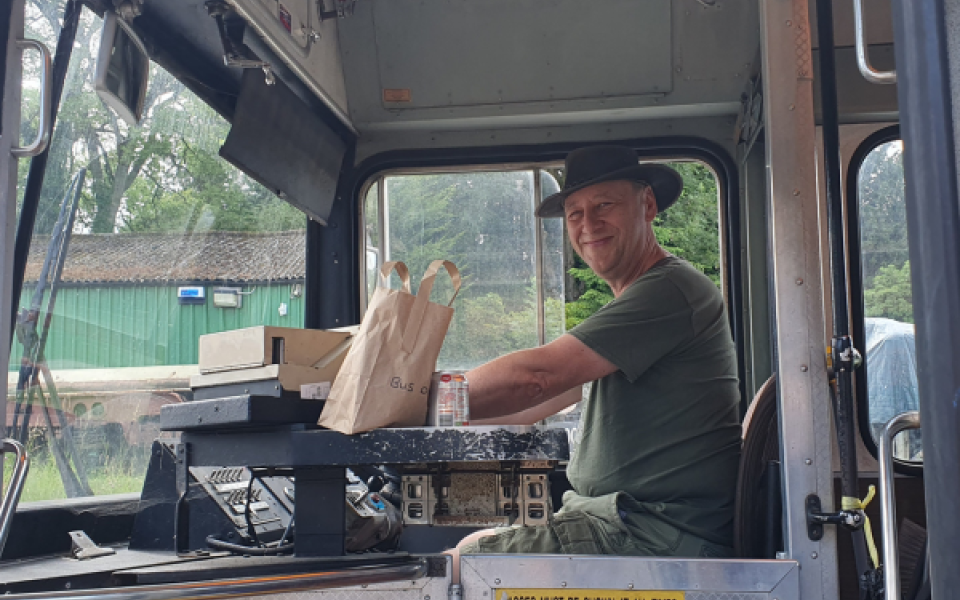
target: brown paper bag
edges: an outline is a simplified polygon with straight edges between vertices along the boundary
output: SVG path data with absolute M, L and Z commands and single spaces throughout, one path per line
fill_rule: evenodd
M 381 267 L 381 284 L 374 293 L 359 330 L 336 378 L 318 422 L 322 426 L 348 434 L 360 433 L 381 427 L 400 426 L 423 426 L 426 420 L 431 377 L 454 311 L 451 306 L 460 288 L 460 273 L 451 261 L 437 260 L 431 264 L 424 275 L 416 297 L 411 293 L 409 272 L 402 262 L 388 262 Z M 454 295 L 446 306 L 430 302 L 429 297 L 440 268 L 446 268 L 453 282 Z M 401 291 L 387 288 L 389 275 L 395 268 L 403 283 Z

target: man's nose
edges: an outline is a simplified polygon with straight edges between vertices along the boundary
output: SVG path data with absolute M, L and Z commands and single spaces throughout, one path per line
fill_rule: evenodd
M 589 231 L 594 231 L 600 228 L 603 224 L 603 220 L 591 211 L 585 211 L 583 220 L 583 224 L 584 230 Z

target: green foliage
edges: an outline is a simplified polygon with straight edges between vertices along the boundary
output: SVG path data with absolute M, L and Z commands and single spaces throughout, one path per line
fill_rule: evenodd
M 710 278 L 719 288 L 721 281 L 719 242 L 719 220 L 718 197 L 715 175 L 702 163 L 673 163 L 672 165 L 684 179 L 684 190 L 679 200 L 668 210 L 658 215 L 654 222 L 654 230 L 659 243 L 669 252 L 686 260 Z
M 228 123 L 167 72 L 152 63 L 143 119 L 138 126 L 130 127 L 98 99 L 92 83 L 101 22 L 89 11 L 84 11 L 69 66 L 56 130 L 51 144 L 35 231 L 49 235 L 63 196 L 75 174 L 85 166 L 88 170 L 77 221 L 77 230 L 91 233 L 140 232 L 186 233 L 214 230 L 233 231 L 276 231 L 305 228 L 306 218 L 302 213 L 220 159 L 217 153 L 230 128 Z M 29 35 L 54 46 L 62 4 L 48 0 L 27 0 L 27 30 Z M 23 132 L 35 131 L 37 93 L 30 85 L 24 95 Z M 29 57 L 25 63 L 25 81 L 38 77 L 40 63 Z M 22 192 L 26 168 L 20 174 Z
M 571 329 L 615 298 L 612 291 L 608 285 L 588 267 L 573 267 L 567 271 L 574 279 L 584 284 L 585 290 L 577 300 L 566 304 L 566 329 Z
M 907 323 L 914 323 L 910 274 L 910 264 L 907 260 L 902 267 L 890 265 L 879 268 L 869 288 L 864 290 L 864 304 L 867 317 L 884 317 Z
M 901 141 L 893 141 L 879 146 L 869 153 L 861 166 L 858 177 L 858 200 L 862 274 L 864 289 L 864 310 L 867 317 L 884 317 L 907 323 L 913 323 L 912 297 L 904 195 L 903 149 Z
M 874 278 L 882 268 L 890 265 L 903 266 L 908 258 L 906 215 L 904 196 L 903 152 L 901 142 L 895 141 L 881 145 L 868 154 L 859 170 L 858 181 L 858 200 L 862 273 L 865 288 L 872 287 Z
M 534 241 L 536 223 L 532 211 L 533 180 L 531 171 L 513 171 L 391 176 L 385 184 L 389 219 L 389 257 L 407 263 L 416 291 L 418 279 L 431 261 L 441 258 L 453 261 L 461 272 L 462 286 L 455 304 L 455 313 L 439 361 L 441 368 L 470 368 L 512 351 L 537 345 L 537 301 Z M 549 324 L 548 337 L 562 334 L 562 298 L 547 298 L 544 311 Z M 432 293 L 433 301 L 446 302 L 452 292 L 449 279 L 441 273 Z M 373 226 L 374 204 L 368 196 L 367 203 L 369 244 L 379 240 L 379 231 Z M 553 259 L 545 262 L 559 277 L 562 270 L 559 244 Z
M 710 170 L 702 163 L 672 163 L 684 179 L 684 190 L 680 198 L 671 208 L 657 216 L 653 224 L 654 232 L 659 243 L 669 252 L 686 260 L 710 278 L 719 287 L 721 283 L 719 240 L 719 217 L 716 179 Z M 583 290 L 577 299 L 566 304 L 566 325 L 568 329 L 577 325 L 614 298 L 608 285 L 588 268 L 580 258 L 576 256 L 576 265 L 568 270 L 568 274 L 577 282 L 583 286 Z

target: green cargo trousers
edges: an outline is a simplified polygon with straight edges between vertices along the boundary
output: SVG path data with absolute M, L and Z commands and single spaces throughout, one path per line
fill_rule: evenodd
M 494 535 L 483 538 L 462 548 L 461 554 L 494 554 L 511 553 L 534 554 L 577 554 L 631 556 L 658 556 L 728 558 L 733 556 L 732 548 L 713 543 L 685 532 L 667 523 L 651 512 L 642 511 L 628 513 L 620 508 L 619 493 L 590 499 L 569 491 L 564 494 L 562 509 L 553 516 L 548 524 L 543 526 L 499 528 Z

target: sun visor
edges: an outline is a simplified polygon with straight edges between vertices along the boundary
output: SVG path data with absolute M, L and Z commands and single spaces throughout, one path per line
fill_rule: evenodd
M 264 73 L 258 69 L 248 69 L 244 74 L 231 129 L 220 151 L 220 156 L 316 220 L 326 224 L 332 207 L 341 166 L 346 150 L 346 143 L 279 79 L 269 86 L 265 83 Z

